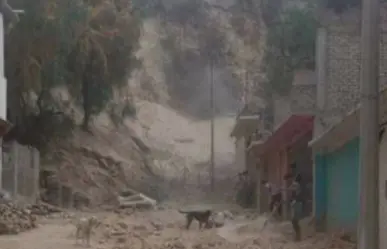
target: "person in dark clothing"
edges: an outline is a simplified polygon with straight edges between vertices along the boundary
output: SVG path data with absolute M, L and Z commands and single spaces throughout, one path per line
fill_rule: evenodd
M 302 217 L 304 202 L 304 200 L 302 192 L 301 179 L 301 175 L 298 174 L 294 179 L 292 185 L 291 183 L 290 190 L 292 191 L 291 200 L 291 220 L 293 228 L 295 235 L 295 241 L 299 241 L 301 238 L 301 234 L 300 221 Z

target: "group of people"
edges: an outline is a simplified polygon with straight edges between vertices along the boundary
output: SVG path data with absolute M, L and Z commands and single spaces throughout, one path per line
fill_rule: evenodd
M 303 211 L 305 205 L 305 201 L 303 187 L 300 174 L 295 175 L 291 174 L 288 174 L 284 177 L 286 181 L 290 181 L 290 183 L 285 189 L 277 186 L 276 185 L 266 181 L 263 181 L 262 184 L 267 188 L 270 195 L 270 200 L 269 207 L 272 214 L 276 215 L 281 216 L 284 202 L 282 192 L 286 191 L 290 193 L 291 215 L 291 220 L 295 236 L 295 240 L 298 241 L 300 240 L 301 236 L 300 220 L 302 219 Z

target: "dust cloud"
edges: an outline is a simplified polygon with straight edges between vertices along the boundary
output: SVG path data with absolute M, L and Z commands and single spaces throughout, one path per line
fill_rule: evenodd
M 184 165 L 184 168 L 192 169 L 195 165 L 208 163 L 210 158 L 210 119 L 211 115 L 210 76 L 210 68 L 201 55 L 193 55 L 192 59 L 184 60 L 184 74 L 178 74 L 178 68 L 172 68 L 172 75 L 166 70 L 166 66 L 171 65 L 171 53 L 161 45 L 166 36 L 165 27 L 160 17 L 152 16 L 143 21 L 142 35 L 140 39 L 140 48 L 137 53 L 137 57 L 143 62 L 142 67 L 132 74 L 129 84 L 134 97 L 138 111 L 138 122 L 136 130 L 138 135 L 152 147 L 158 164 L 169 165 L 168 168 L 174 168 L 173 164 Z M 223 62 L 216 65 L 212 70 L 214 89 L 215 115 L 215 155 L 217 168 L 222 172 L 226 169 L 221 167 L 233 168 L 235 145 L 230 133 L 235 121 L 235 116 L 240 106 L 240 92 L 238 88 L 239 83 L 232 75 L 231 68 Z M 167 1 L 168 4 L 164 4 L 164 8 L 171 8 L 185 1 Z

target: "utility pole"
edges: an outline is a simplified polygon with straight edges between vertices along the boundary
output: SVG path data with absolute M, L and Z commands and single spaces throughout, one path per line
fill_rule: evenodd
M 210 73 L 210 98 L 211 116 L 210 133 L 211 139 L 210 143 L 211 149 L 211 162 L 210 169 L 211 187 L 211 191 L 214 191 L 215 187 L 215 138 L 214 134 L 215 112 L 215 108 L 214 83 L 214 79 L 213 75 L 214 71 L 214 63 L 213 58 L 210 58 Z
M 379 249 L 379 172 L 379 142 L 378 138 L 379 130 L 379 59 L 380 25 L 379 20 L 380 16 L 379 9 L 379 0 L 362 0 L 362 7 L 361 47 L 361 96 L 360 119 L 360 211 L 358 230 L 358 249 Z
M 249 88 L 248 81 L 249 83 L 248 78 L 248 73 L 247 66 L 245 69 L 244 82 L 245 80 L 244 85 L 244 103 L 243 103 L 244 105 L 248 104 L 249 100 L 248 95 Z

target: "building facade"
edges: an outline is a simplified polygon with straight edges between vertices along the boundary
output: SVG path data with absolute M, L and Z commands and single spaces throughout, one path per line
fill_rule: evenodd
M 380 138 L 379 159 L 379 206 L 379 228 L 380 234 L 384 234 L 387 230 L 387 137 L 386 128 L 385 125 L 382 129 Z M 380 248 L 387 248 L 387 237 L 383 236 L 379 236 L 380 242 Z
M 0 188 L 2 185 L 1 181 L 2 177 L 3 164 L 2 153 L 2 137 L 7 133 L 11 126 L 7 119 L 7 84 L 4 72 L 4 37 L 5 33 L 4 31 L 6 24 L 4 23 L 4 19 L 10 20 L 14 20 L 16 15 L 13 12 L 13 11 L 7 3 L 4 3 L 0 10 Z M 5 16 L 8 18 L 3 18 Z
M 358 114 L 352 110 L 358 106 L 360 99 L 360 83 L 361 45 L 360 41 L 361 33 L 361 11 L 359 6 L 345 10 L 339 14 L 335 14 L 332 10 L 320 9 L 319 22 L 322 24 L 318 31 L 316 49 L 317 93 L 317 101 L 313 143 L 311 143 L 313 149 L 315 165 L 314 170 L 314 199 L 315 203 L 314 210 L 315 215 L 320 221 L 321 226 L 329 229 L 344 228 L 352 230 L 356 229 L 358 208 L 359 190 L 359 140 L 358 136 L 359 128 L 359 121 Z M 387 3 L 381 3 L 380 82 L 381 90 L 386 88 L 387 82 Z M 387 179 L 381 171 L 380 178 Z M 381 202 L 382 209 L 385 198 Z M 383 109 L 385 104 L 381 104 Z
M 360 62 L 361 49 L 360 45 L 361 27 L 361 9 L 358 7 L 345 10 L 339 14 L 335 14 L 333 10 L 321 9 L 321 13 L 319 21 L 321 25 L 318 31 L 317 39 L 316 54 L 317 88 L 316 128 L 315 131 L 316 135 L 320 134 L 332 125 L 336 123 L 359 103 L 360 97 Z M 381 19 L 380 76 L 380 86 L 383 90 L 387 85 L 387 3 L 381 3 Z
M 274 126 L 272 131 L 259 146 L 255 148 L 256 154 L 258 154 L 261 179 L 266 180 L 283 189 L 287 189 L 289 182 L 285 180 L 284 176 L 290 172 L 295 171 L 301 174 L 304 181 L 308 187 L 310 201 L 305 211 L 310 213 L 312 209 L 312 182 L 313 177 L 312 170 L 312 154 L 310 149 L 308 143 L 312 137 L 314 120 L 313 113 L 315 109 L 316 89 L 316 75 L 314 71 L 306 70 L 296 70 L 291 90 L 286 96 L 274 95 L 273 102 Z M 288 218 L 290 213 L 289 195 L 288 191 L 282 191 L 284 207 L 283 210 L 283 218 Z M 267 211 L 268 206 L 263 203 L 268 201 L 267 194 L 267 190 L 261 187 L 258 192 L 261 194 L 261 201 L 262 211 Z
M 359 119 L 360 121 L 359 107 L 350 112 L 334 125 L 312 140 L 309 144 L 313 149 L 315 158 L 314 181 L 315 181 L 314 194 L 315 206 L 314 210 L 315 216 L 319 222 L 320 228 L 329 230 L 344 229 L 354 232 L 356 231 L 358 222 L 358 214 L 360 210 L 359 197 L 360 181 L 359 183 L 360 161 L 360 155 L 359 151 L 360 143 L 359 134 L 360 126 Z M 385 138 L 381 136 L 379 152 L 380 156 L 380 172 L 379 176 L 380 188 L 380 211 L 379 209 L 381 231 L 385 231 L 387 228 L 385 224 L 387 219 L 387 207 L 385 183 L 387 179 L 387 172 L 384 167 L 387 144 Z M 380 104 L 381 130 L 387 119 L 387 89 L 380 92 Z M 385 240 L 383 243 L 387 244 L 387 241 L 381 236 L 380 240 Z
M 357 228 L 359 205 L 359 140 L 357 137 L 345 142 L 342 147 L 336 148 L 332 151 L 327 153 L 320 153 L 315 156 L 315 191 L 314 195 L 315 209 L 315 216 L 320 227 L 325 230 L 329 230 L 346 229 L 344 230 L 355 232 Z
M 259 179 L 257 165 L 255 158 L 253 154 L 249 152 L 249 148 L 252 142 L 252 138 L 258 129 L 260 124 L 260 118 L 259 111 L 255 110 L 246 104 L 236 118 L 235 124 L 231 133 L 231 137 L 235 138 L 235 168 L 237 168 L 242 175 L 247 176 L 246 180 L 241 187 L 245 190 L 240 189 L 238 195 L 243 196 L 242 200 L 240 200 L 244 205 L 255 206 L 257 205 L 257 192 L 256 194 L 257 179 Z
M 289 183 L 284 177 L 288 174 L 294 172 L 300 174 L 308 190 L 309 201 L 305 211 L 305 215 L 311 214 L 312 208 L 312 182 L 313 176 L 312 172 L 313 166 L 311 150 L 308 147 L 308 143 L 312 137 L 314 117 L 310 115 L 292 115 L 282 123 L 264 143 L 261 147 L 259 153 L 264 171 L 263 178 L 273 184 L 284 189 L 288 188 Z M 283 191 L 283 218 L 288 218 L 290 213 L 290 200 L 287 191 Z M 266 190 L 262 189 L 261 192 Z

